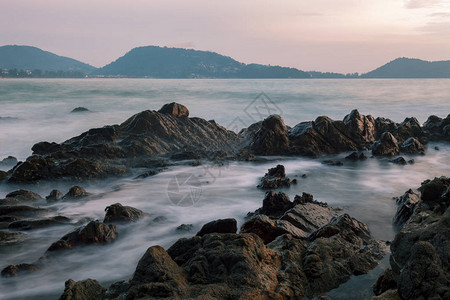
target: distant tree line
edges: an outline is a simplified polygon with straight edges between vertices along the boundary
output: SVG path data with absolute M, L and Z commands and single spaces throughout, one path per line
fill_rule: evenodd
M 49 71 L 37 69 L 30 71 L 31 70 L 15 69 L 16 68 L 10 69 L 0 69 L 0 77 L 7 78 L 84 78 L 85 74 L 81 72 L 77 71 Z

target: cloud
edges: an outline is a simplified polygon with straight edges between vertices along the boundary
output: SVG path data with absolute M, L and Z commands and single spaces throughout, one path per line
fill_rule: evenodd
M 414 9 L 431 7 L 439 3 L 441 1 L 437 0 L 406 0 L 405 7 L 409 9 Z
M 426 25 L 419 28 L 418 29 L 426 34 L 437 35 L 444 37 L 446 36 L 450 36 L 450 22 L 430 22 L 426 24 Z
M 450 12 L 438 12 L 440 13 L 435 13 L 429 14 L 430 17 L 435 18 L 450 18 Z

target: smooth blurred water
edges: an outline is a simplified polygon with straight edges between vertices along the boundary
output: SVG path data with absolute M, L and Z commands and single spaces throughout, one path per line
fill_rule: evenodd
M 0 299 L 57 299 L 64 289 L 64 281 L 70 278 L 77 280 L 94 277 L 107 287 L 109 283 L 130 277 L 139 259 L 150 245 L 160 245 L 167 248 L 180 237 L 194 235 L 204 223 L 219 218 L 235 217 L 242 224 L 247 213 L 261 206 L 264 192 L 256 188 L 259 179 L 269 168 L 281 163 L 285 165 L 289 178 L 298 178 L 298 184 L 282 190 L 292 197 L 303 192 L 312 193 L 316 199 L 344 209 L 350 214 L 368 225 L 375 238 L 391 240 L 394 235 L 391 224 L 396 207 L 392 197 L 402 195 L 407 189 L 418 187 L 423 180 L 443 175 L 450 176 L 450 148 L 448 144 L 429 144 L 426 156 L 405 156 L 406 160 L 414 157 L 416 164 L 403 166 L 391 164 L 385 159 L 374 158 L 358 162 L 345 162 L 343 167 L 321 165 L 323 159 L 342 159 L 347 153 L 319 159 L 276 157 L 260 163 L 235 162 L 222 166 L 173 167 L 155 176 L 137 180 L 132 177 L 88 182 L 81 184 L 94 195 L 86 201 L 62 202 L 53 205 L 54 212 L 81 221 L 84 217 L 103 220 L 105 207 L 118 202 L 138 208 L 151 215 L 141 222 L 121 228 L 119 239 L 110 245 L 84 248 L 68 253 L 56 263 L 49 264 L 47 268 L 33 275 L 15 279 L 0 279 Z M 158 110 L 165 103 L 174 101 L 184 104 L 189 108 L 191 116 L 213 119 L 228 128 L 231 122 L 241 127 L 249 125 L 252 121 L 245 111 L 254 108 L 254 100 L 263 91 L 290 127 L 302 121 L 315 119 L 318 115 L 327 115 L 334 119 L 341 119 L 355 107 L 365 114 L 387 117 L 400 122 L 406 117 L 416 116 L 423 123 L 431 113 L 443 117 L 450 113 L 450 80 L 240 80 L 180 80 L 112 79 L 60 80 L 0 80 L 0 117 L 10 117 L 18 119 L 0 119 L 0 159 L 10 154 L 24 160 L 31 152 L 31 145 L 42 140 L 61 142 L 90 128 L 122 122 L 133 114 L 146 109 Z M 72 225 L 27 232 L 27 238 L 19 244 L 0 247 L 0 269 L 10 264 L 31 263 L 40 257 L 51 244 L 73 228 Z M 201 182 L 201 195 L 192 207 L 175 206 L 168 197 L 169 182 L 179 173 L 190 173 Z M 376 272 L 367 277 L 358 277 L 331 294 L 333 299 L 366 299 L 370 292 L 371 278 L 377 276 Z M 26 188 L 45 196 L 55 187 L 66 193 L 73 182 L 48 182 L 36 185 L 20 186 L 0 184 L 0 199 L 16 188 Z M 195 225 L 192 232 L 176 232 L 176 227 L 182 223 Z M 71 114 L 70 110 L 79 106 L 87 107 L 92 113 Z M 152 221 L 157 216 L 163 216 L 167 219 L 162 222 Z

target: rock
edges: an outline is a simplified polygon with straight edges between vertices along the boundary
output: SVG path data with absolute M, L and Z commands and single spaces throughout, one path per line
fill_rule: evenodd
M 265 195 L 262 208 L 258 209 L 257 213 L 268 215 L 266 216 L 277 218 L 283 215 L 287 210 L 291 209 L 294 205 L 290 200 L 287 194 L 282 192 L 276 193 L 272 191 L 268 191 Z
M 21 202 L 31 201 L 42 200 L 42 197 L 36 193 L 35 193 L 31 191 L 21 189 L 8 193 L 6 196 L 6 198 L 14 198 L 20 201 Z
M 154 176 L 166 170 L 168 168 L 156 168 L 158 169 L 153 169 L 143 173 L 137 176 L 135 179 L 141 179 L 149 177 Z M 201 165 L 201 162 L 200 164 L 197 165 Z
M 251 218 L 243 224 L 240 230 L 240 233 L 253 233 L 259 236 L 263 240 L 265 244 L 272 242 L 275 238 L 285 233 L 289 233 L 297 237 L 306 237 L 305 233 L 294 226 L 290 223 L 286 221 L 280 220 L 272 220 L 265 215 L 256 215 Z
M 9 156 L 5 158 L 0 161 L 0 166 L 15 166 L 18 162 L 17 158 L 12 156 Z
M 410 159 L 409 161 L 408 159 L 408 164 L 414 164 L 415 162 L 415 160 L 414 159 Z
M 33 264 L 19 264 L 17 265 L 10 265 L 4 268 L 1 272 L 1 276 L 6 278 L 11 277 L 15 277 L 24 274 L 32 273 L 40 269 L 39 268 L 38 266 Z
M 404 223 L 411 217 L 416 206 L 419 201 L 419 195 L 415 193 L 410 189 L 405 194 L 400 197 L 395 199 L 398 206 L 397 211 L 395 215 L 393 220 L 394 224 L 397 229 L 401 228 Z
M 423 182 L 419 189 L 421 192 L 421 200 L 428 205 L 433 208 L 441 204 L 441 197 L 450 185 L 450 179 L 446 177 L 439 178 L 435 178 L 432 180 Z M 445 206 L 449 206 L 448 200 Z
M 397 289 L 391 289 L 378 296 L 373 296 L 375 297 L 370 298 L 370 300 L 402 300 L 399 295 Z
M 92 279 L 88 279 L 76 282 L 70 279 L 65 282 L 65 287 L 64 291 L 59 300 L 96 300 L 101 299 L 104 294 L 106 289 L 101 286 L 97 281 Z
M 63 197 L 63 199 L 77 199 L 85 197 L 89 195 L 89 193 L 83 188 L 79 186 L 72 186 L 69 190 Z
M 11 244 L 19 242 L 23 240 L 26 235 L 24 233 L 18 232 L 0 231 L 0 245 Z
M 47 203 L 48 202 L 54 202 L 62 199 L 63 197 L 63 195 L 61 191 L 54 189 L 55 190 L 52 190 L 48 196 L 46 196 Z
M 402 123 L 398 125 L 397 129 L 393 133 L 397 140 L 401 143 L 411 138 L 418 138 L 422 137 L 422 129 L 420 124 L 416 118 L 412 117 L 410 118 L 405 118 L 405 119 Z
M 359 157 L 357 152 L 355 152 L 357 151 L 353 152 L 349 155 L 345 157 L 345 159 L 353 161 L 355 161 L 359 160 Z
M 75 108 L 70 112 L 72 113 L 87 112 L 90 110 L 84 107 L 77 107 Z
M 118 228 L 114 225 L 109 225 L 95 221 L 90 221 L 86 226 L 78 228 L 72 231 L 65 235 L 59 240 L 51 245 L 48 249 L 46 253 L 49 254 L 50 252 L 67 249 L 72 249 L 79 246 L 83 245 L 98 244 L 105 244 L 113 242 L 116 238 L 118 233 Z
M 412 154 L 423 153 L 425 152 L 425 148 L 424 147 L 420 142 L 420 141 L 415 138 L 407 138 L 400 146 L 400 151 L 403 153 Z
M 350 137 L 357 144 L 363 146 L 367 146 L 371 144 L 375 139 L 376 134 L 375 123 L 375 119 L 369 115 L 365 116 L 360 114 L 358 110 L 353 109 L 350 114 L 344 117 L 343 122 L 345 126 L 345 130 L 343 130 L 349 138 Z
M 45 178 L 52 178 L 54 172 L 55 164 L 54 160 L 44 158 L 38 155 L 33 155 L 28 157 L 26 161 L 18 164 L 14 169 L 8 181 L 13 182 L 30 182 L 37 181 L 41 180 Z
M 394 159 L 389 161 L 389 162 L 400 165 L 406 165 L 407 163 L 405 159 L 403 159 L 405 158 L 401 156 L 399 157 L 398 157 Z
M 71 220 L 69 218 L 61 216 L 57 216 L 49 218 L 34 220 L 21 220 L 15 221 L 9 224 L 8 228 L 10 229 L 19 230 L 32 230 L 44 228 L 61 225 L 66 225 L 70 224 Z
M 372 150 L 372 154 L 375 156 L 394 156 L 399 154 L 399 148 L 397 140 L 391 133 L 387 132 L 386 132 L 381 135 L 380 140 L 376 141 L 374 145 Z
M 0 205 L 0 216 L 6 216 L 4 215 L 15 216 L 34 216 L 43 214 L 49 212 L 49 210 L 47 209 L 36 207 L 29 206 L 25 205 Z
M 307 202 L 303 204 L 298 204 L 293 207 L 285 212 L 280 219 L 287 221 L 303 231 L 307 234 L 312 232 L 329 223 L 336 213 L 332 208 L 322 206 L 316 203 Z
M 8 173 L 4 171 L 0 170 L 0 181 L 2 181 L 6 179 L 8 175 Z
M 138 209 L 128 206 L 123 206 L 119 203 L 117 203 L 109 206 L 105 209 L 106 213 L 105 217 L 103 221 L 105 223 L 124 223 L 135 222 L 144 217 L 145 213 Z
M 418 241 L 413 246 L 411 250 L 411 255 L 401 272 L 398 281 L 398 289 L 400 296 L 404 299 L 409 299 L 413 300 L 418 299 L 447 299 L 450 295 L 450 283 L 448 269 L 449 268 L 443 269 L 443 265 L 433 245 L 425 241 Z
M 286 126 L 283 120 L 280 116 L 276 115 L 271 115 L 262 122 L 260 129 L 256 132 L 252 141 L 249 146 L 250 150 L 257 155 L 278 155 L 283 153 L 287 155 L 289 148 L 289 144 L 288 131 Z
M 439 141 L 439 140 L 450 141 L 450 126 L 448 126 L 450 123 L 450 115 L 449 115 L 444 119 L 441 118 L 434 115 L 431 115 L 423 125 L 423 132 L 427 135 L 430 140 Z
M 380 295 L 389 290 L 396 289 L 397 289 L 397 280 L 396 276 L 391 269 L 386 269 L 380 276 L 377 280 L 373 287 L 373 291 L 376 296 Z
M 325 160 L 326 161 L 322 161 L 322 165 L 323 164 L 331 166 L 342 166 L 343 164 L 343 162 L 341 161 Z
M 183 224 L 179 225 L 176 229 L 176 231 L 184 232 L 188 232 L 192 231 L 193 227 L 194 227 L 193 224 Z
M 276 189 L 282 187 L 289 187 L 291 183 L 290 179 L 286 177 L 284 165 L 278 165 L 277 166 L 268 170 L 268 171 L 261 180 L 259 185 L 256 187 L 263 189 Z
M 189 115 L 189 110 L 183 105 L 173 102 L 172 103 L 166 104 L 158 111 L 159 113 L 172 115 L 174 117 L 188 117 Z
M 227 219 L 220 219 L 213 221 L 210 222 L 204 225 L 203 226 L 200 231 L 195 235 L 199 236 L 202 236 L 206 234 L 213 233 L 236 233 L 237 229 L 237 222 L 234 218 L 231 218 Z

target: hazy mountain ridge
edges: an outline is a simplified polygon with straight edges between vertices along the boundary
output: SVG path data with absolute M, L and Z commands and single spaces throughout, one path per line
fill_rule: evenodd
M 35 70 L 38 69 L 44 71 L 74 71 L 81 72 L 86 74 L 91 72 L 97 68 L 90 65 L 71 58 L 60 56 L 50 52 L 45 51 L 35 47 L 29 46 L 8 45 L 0 47 L 0 68 L 5 69 Z
M 80 77 L 84 74 L 95 76 L 118 77 L 182 78 L 450 78 L 450 61 L 437 61 L 431 62 L 418 59 L 404 58 L 398 58 L 370 72 L 360 75 L 356 73 L 346 74 L 311 71 L 306 72 L 295 68 L 257 64 L 244 64 L 230 57 L 213 52 L 189 49 L 148 46 L 134 48 L 120 58 L 101 68 L 96 68 L 88 64 L 66 57 L 61 56 L 30 46 L 7 45 L 0 47 L 0 69 L 18 70 L 12 75 L 4 70 L 0 76 L 7 77 Z M 51 72 L 68 72 L 62 74 Z M 33 74 L 24 71 L 35 71 Z

